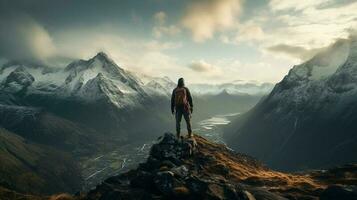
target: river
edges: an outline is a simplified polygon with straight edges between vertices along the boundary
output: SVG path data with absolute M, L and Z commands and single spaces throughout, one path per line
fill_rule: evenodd
M 122 146 L 109 153 L 101 155 L 97 155 L 92 158 L 85 159 L 81 162 L 82 174 L 85 182 L 82 190 L 86 191 L 94 187 L 106 178 L 110 177 L 129 170 L 135 168 L 139 163 L 144 162 L 148 155 L 149 151 L 151 147 L 156 141 L 149 141 L 145 143 L 130 144 Z M 224 144 L 223 135 L 223 128 L 230 123 L 232 118 L 240 114 L 238 113 L 229 113 L 227 114 L 216 115 L 210 118 L 200 121 L 193 125 L 193 132 L 210 140 L 211 141 Z

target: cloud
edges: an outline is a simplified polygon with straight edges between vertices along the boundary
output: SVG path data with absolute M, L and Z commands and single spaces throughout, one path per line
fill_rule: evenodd
M 178 27 L 174 25 L 169 25 L 171 26 L 155 26 L 153 29 L 153 33 L 156 38 L 159 38 L 165 35 L 174 36 L 180 33 L 181 31 L 182 30 Z
M 269 3 L 269 5 L 273 11 L 282 11 L 293 10 L 297 11 L 306 9 L 306 8 L 319 6 L 331 2 L 331 0 L 307 0 L 303 1 L 299 0 L 271 0 Z
M 268 51 L 280 53 L 287 55 L 293 58 L 297 58 L 303 61 L 311 58 L 319 52 L 326 48 L 321 48 L 307 49 L 303 47 L 299 46 L 293 46 L 285 44 L 279 44 L 277 45 L 271 46 L 267 48 Z
M 168 25 L 166 24 L 167 18 L 166 12 L 160 11 L 156 13 L 155 13 L 153 17 L 156 25 L 153 28 L 153 33 L 154 37 L 159 38 L 165 35 L 173 36 L 178 34 L 182 31 L 181 30 L 178 26 L 174 25 Z
M 32 60 L 43 61 L 55 54 L 55 47 L 51 37 L 47 30 L 31 17 L 23 14 L 18 15 L 4 16 L 0 19 L 0 57 L 4 57 L 8 59 L 27 59 Z
M 167 42 L 160 42 L 156 40 L 151 40 L 153 41 L 147 42 L 145 46 L 147 50 L 152 51 L 160 51 L 172 49 L 176 49 L 181 47 L 182 45 L 181 43 Z
M 160 11 L 154 14 L 154 16 L 155 22 L 160 25 L 164 24 L 166 21 L 166 17 L 167 17 L 165 12 L 161 11 Z
M 241 10 L 241 6 L 242 2 L 239 0 L 195 0 L 190 3 L 187 7 L 185 14 L 181 22 L 183 27 L 191 31 L 192 37 L 194 41 L 198 42 L 202 42 L 213 37 L 214 33 L 218 31 L 223 31 L 232 28 L 235 24 L 238 16 Z
M 216 74 L 216 75 L 221 73 L 221 72 L 220 68 L 214 65 L 208 63 L 203 60 L 199 60 L 201 61 L 194 61 L 189 64 L 189 68 L 193 70 L 193 71 L 205 73 Z

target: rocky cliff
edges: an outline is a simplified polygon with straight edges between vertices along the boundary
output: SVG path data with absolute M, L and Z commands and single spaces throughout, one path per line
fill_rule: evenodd
M 271 170 L 252 158 L 232 151 L 225 146 L 213 143 L 199 136 L 178 140 L 172 134 L 166 133 L 152 148 L 148 159 L 136 169 L 108 179 L 80 199 L 98 200 L 123 199 L 251 199 L 319 199 L 329 199 L 335 195 L 344 198 L 351 199 L 356 198 L 357 172 L 357 165 L 351 165 L 324 171 L 316 171 L 297 174 L 283 173 Z
M 334 199 L 357 199 L 357 165 L 349 165 L 328 170 L 313 171 L 296 174 L 282 173 L 269 169 L 251 157 L 233 151 L 223 145 L 213 143 L 197 135 L 193 138 L 176 139 L 173 134 L 167 133 L 153 146 L 146 161 L 133 170 L 107 179 L 90 192 L 73 196 L 62 194 L 49 197 L 17 196 L 29 200 L 35 199 L 68 200 L 118 200 L 181 199 L 201 199 L 234 200 L 239 199 L 250 200 L 319 199 L 325 200 Z M 16 193 L 0 188 L 0 195 L 5 194 L 11 199 L 16 199 Z

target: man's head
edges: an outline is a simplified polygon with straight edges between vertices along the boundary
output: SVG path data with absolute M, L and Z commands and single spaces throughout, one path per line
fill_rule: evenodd
M 185 83 L 184 85 L 184 79 L 183 78 L 179 78 L 178 81 L 178 85 L 177 83 L 178 87 L 184 87 Z

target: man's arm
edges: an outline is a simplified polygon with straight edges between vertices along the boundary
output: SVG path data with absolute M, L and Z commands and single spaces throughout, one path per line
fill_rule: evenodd
M 187 94 L 187 99 L 190 105 L 191 109 L 193 108 L 193 102 L 191 94 L 188 88 L 186 88 Z
M 172 93 L 171 100 L 171 112 L 174 113 L 175 103 L 175 88 Z

